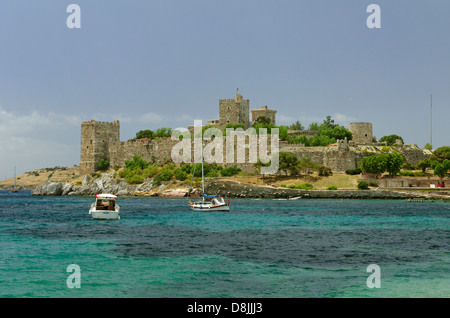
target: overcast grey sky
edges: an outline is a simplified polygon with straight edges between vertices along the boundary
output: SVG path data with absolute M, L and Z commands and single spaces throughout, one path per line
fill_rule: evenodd
M 133 138 L 138 130 L 147 129 L 187 127 L 196 119 L 206 120 L 218 118 L 218 99 L 233 98 L 237 87 L 244 98 L 250 99 L 250 109 L 265 105 L 277 110 L 277 124 L 289 124 L 299 119 L 306 126 L 313 122 L 321 122 L 328 114 L 341 124 L 357 121 L 372 122 L 376 138 L 397 133 L 408 143 L 424 146 L 430 139 L 430 95 L 433 95 L 433 143 L 435 147 L 450 144 L 450 44 L 448 15 L 450 2 L 445 0 L 418 1 L 304 0 L 133 0 L 97 1 L 75 0 L 2 0 L 0 7 L 0 179 L 11 176 L 16 165 L 18 174 L 38 168 L 79 164 L 81 121 L 93 119 L 106 121 L 121 120 L 121 140 Z M 66 7 L 73 2 L 81 7 L 81 29 L 68 29 Z M 381 7 L 381 29 L 367 28 L 367 6 L 373 3 Z

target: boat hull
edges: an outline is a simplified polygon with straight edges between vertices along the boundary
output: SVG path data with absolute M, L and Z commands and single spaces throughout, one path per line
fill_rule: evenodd
M 191 204 L 190 206 L 191 210 L 201 212 L 221 211 L 229 211 L 229 205 L 211 206 L 212 205 L 198 204 Z
M 115 210 L 97 210 L 95 204 L 95 203 L 91 205 L 91 206 L 89 213 L 93 219 L 100 220 L 119 220 L 120 218 L 120 208 L 117 204 L 115 207 Z
M 100 220 L 118 220 L 120 219 L 120 215 L 118 211 L 93 211 L 90 213 L 93 219 Z

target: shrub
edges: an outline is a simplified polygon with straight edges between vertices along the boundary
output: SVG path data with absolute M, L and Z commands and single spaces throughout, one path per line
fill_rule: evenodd
M 105 171 L 109 169 L 109 160 L 103 158 L 101 159 L 100 159 L 97 165 L 98 170 L 103 171 Z
M 286 188 L 286 185 L 285 184 L 281 184 L 280 186 Z
M 355 168 L 357 169 L 349 169 L 345 171 L 346 174 L 351 175 L 356 175 L 361 174 L 362 170 L 359 168 Z
M 412 170 L 414 169 L 413 165 L 409 162 L 407 161 L 403 163 L 402 168 L 402 169 L 407 170 Z
M 232 176 L 236 174 L 242 170 L 235 165 L 232 166 L 227 168 L 224 168 L 221 172 L 222 176 Z
M 183 181 L 187 179 L 187 175 L 181 168 L 177 168 L 174 170 L 174 174 L 176 178 L 177 179 L 181 181 Z
M 329 168 L 325 166 L 322 165 L 318 167 L 318 175 L 321 176 L 328 176 L 332 175 L 332 173 L 331 168 Z
M 337 190 L 337 187 L 333 185 L 332 185 L 328 187 L 327 186 L 327 190 Z
M 219 175 L 217 171 L 213 170 L 212 170 L 206 174 L 205 177 L 211 178 L 218 177 L 219 177 Z
M 371 181 L 370 183 L 369 181 L 369 186 L 376 187 L 378 187 L 378 183 L 376 182 Z
M 294 187 L 294 189 L 308 190 L 312 190 L 313 189 L 313 185 L 308 183 L 305 183 Z
M 367 190 L 369 188 L 369 184 L 365 181 L 359 181 L 357 186 L 359 190 Z
M 401 171 L 398 173 L 402 176 L 415 176 L 414 172 L 410 170 L 403 170 L 405 171 Z
M 162 181 L 170 181 L 173 176 L 173 171 L 168 169 L 163 169 L 157 174 L 156 175 L 153 180 L 153 185 L 156 186 L 160 185 Z
M 143 183 L 145 178 L 141 175 L 136 174 L 131 176 L 126 179 L 127 183 L 132 184 L 139 184 Z
M 159 167 L 157 166 L 148 166 L 143 172 L 145 177 L 149 178 L 153 178 L 159 171 Z

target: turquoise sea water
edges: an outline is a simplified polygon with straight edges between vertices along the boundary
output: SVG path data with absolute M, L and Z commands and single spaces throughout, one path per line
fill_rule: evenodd
M 94 221 L 87 213 L 93 198 L 81 197 L 32 197 L 28 191 L 12 194 L 3 190 L 0 195 L 0 297 L 169 297 L 173 298 L 248 297 L 294 298 L 305 297 L 450 297 L 450 204 L 442 202 L 414 202 L 374 200 L 274 200 L 231 199 L 231 212 L 190 212 L 184 199 L 173 198 L 119 198 L 118 203 L 121 207 L 121 221 Z M 366 281 L 370 274 L 365 271 L 370 264 L 377 264 L 381 271 L 381 288 L 368 288 Z M 67 272 L 67 267 L 74 263 L 80 267 L 80 288 L 68 288 L 66 281 L 73 272 Z

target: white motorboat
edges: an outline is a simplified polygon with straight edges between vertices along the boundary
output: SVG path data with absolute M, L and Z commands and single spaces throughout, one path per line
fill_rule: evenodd
M 111 194 L 96 194 L 94 203 L 92 203 L 89 213 L 93 219 L 104 220 L 117 220 L 121 218 L 119 212 L 120 210 L 120 206 L 116 204 L 116 196 Z

